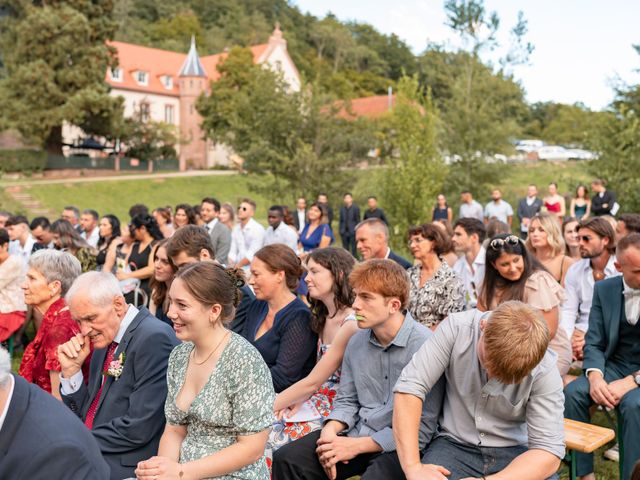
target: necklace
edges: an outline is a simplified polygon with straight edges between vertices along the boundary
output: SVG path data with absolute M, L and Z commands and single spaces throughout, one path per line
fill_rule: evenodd
M 192 352 L 192 358 L 195 364 L 197 365 L 201 365 L 208 361 L 217 350 L 229 334 L 231 332 L 227 332 L 223 337 L 221 340 L 211 352 L 202 362 L 197 362 L 195 358 L 195 346 Z

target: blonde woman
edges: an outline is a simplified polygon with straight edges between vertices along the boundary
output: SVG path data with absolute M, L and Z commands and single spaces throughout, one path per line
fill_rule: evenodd
M 567 270 L 575 261 L 575 259 L 565 255 L 566 247 L 560 226 L 557 221 L 556 216 L 547 212 L 541 212 L 532 217 L 530 224 L 529 233 L 526 243 L 527 248 L 553 276 L 557 282 L 564 286 L 564 280 Z

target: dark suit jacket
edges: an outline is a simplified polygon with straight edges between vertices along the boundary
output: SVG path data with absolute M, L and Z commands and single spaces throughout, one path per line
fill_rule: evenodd
M 298 210 L 296 209 L 290 212 L 293 218 L 294 226 L 296 227 L 296 231 L 300 232 L 303 227 L 304 229 L 304 222 L 301 226 L 300 224 L 298 216 Z M 305 220 L 306 218 L 306 209 L 305 211 Z
M 255 298 L 255 296 L 249 286 L 246 285 L 241 288 L 242 297 L 238 306 L 236 310 L 236 314 L 233 321 L 229 327 L 234 333 L 242 334 L 246 320 L 247 316 L 247 308 L 252 302 Z
M 592 196 L 591 213 L 596 216 L 608 215 L 613 207 L 616 200 L 615 194 L 606 189 L 601 199 L 598 193 Z M 606 204 L 606 207 L 602 206 Z
M 354 203 L 349 208 L 342 206 L 340 210 L 339 231 L 340 235 L 355 235 L 355 228 L 361 220 L 359 207 Z
M 626 321 L 623 292 L 623 276 L 615 276 L 595 283 L 592 305 L 589 317 L 589 324 L 585 341 L 583 366 L 584 370 L 595 368 L 604 372 L 606 362 L 615 352 L 618 342 L 620 322 Z
M 102 457 L 98 444 L 89 431 L 74 415 L 57 400 L 34 384 L 29 383 L 19 376 L 14 375 L 15 385 L 12 397 L 4 423 L 0 432 L 0 477 L 9 480 L 67 479 L 72 480 L 109 480 L 109 467 Z
M 522 218 L 531 218 L 541 210 L 542 206 L 542 200 L 537 197 L 532 205 L 528 205 L 525 197 L 519 201 L 517 209 L 517 216 L 520 222 L 522 222 Z
M 388 258 L 389 259 L 394 261 L 404 268 L 407 269 L 411 267 L 412 263 L 402 257 L 398 255 L 392 251 L 390 251 Z
M 111 479 L 116 480 L 135 476 L 134 471 L 138 462 L 156 455 L 165 423 L 164 406 L 167 395 L 166 373 L 169 355 L 178 342 L 172 329 L 165 323 L 157 320 L 144 306 L 132 321 L 115 353 L 114 358 L 125 352 L 123 374 L 116 380 L 108 375 L 105 380 L 92 431 L 111 470 Z M 102 370 L 107 348 L 94 351 L 91 361 L 88 387 L 83 383 L 77 393 L 62 396 L 64 403 L 83 420 L 100 386 L 102 379 Z
M 390 225 L 387 219 L 383 210 L 379 208 L 374 209 L 376 210 L 371 210 L 369 209 L 365 210 L 365 212 L 363 218 L 365 220 L 369 218 L 377 218 L 384 222 L 386 225 Z
M 227 226 L 218 221 L 210 233 L 210 237 L 212 242 L 215 258 L 220 264 L 227 264 L 228 257 L 231 246 L 231 232 Z

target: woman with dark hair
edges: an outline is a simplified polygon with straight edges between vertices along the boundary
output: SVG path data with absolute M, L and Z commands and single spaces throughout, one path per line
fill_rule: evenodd
M 334 240 L 333 234 L 330 225 L 325 222 L 326 216 L 324 212 L 324 207 L 315 201 L 309 208 L 307 214 L 308 221 L 300 234 L 299 243 L 299 250 L 306 252 L 310 252 L 317 248 L 324 248 L 329 246 Z
M 156 221 L 161 232 L 164 238 L 168 238 L 172 236 L 175 230 L 175 229 L 172 223 L 172 213 L 170 207 L 159 207 L 153 210 L 152 215 Z
M 235 224 L 235 210 L 233 206 L 229 203 L 223 203 L 221 206 L 219 216 L 219 221 L 226 226 L 232 231 Z
M 97 244 L 98 252 L 96 257 L 97 267 L 98 270 L 103 270 L 109 249 L 111 245 L 114 241 L 118 241 L 121 228 L 119 219 L 115 216 L 111 214 L 107 214 L 102 217 L 99 224 L 99 239 Z
M 579 220 L 583 220 L 588 218 L 591 212 L 591 200 L 589 196 L 588 190 L 586 186 L 581 184 L 576 188 L 576 192 L 574 198 L 572 198 L 570 205 L 570 216 L 575 218 Z
M 167 295 L 177 270 L 167 253 L 166 245 L 169 239 L 163 239 L 158 242 L 155 249 L 154 258 L 154 273 L 150 280 L 151 298 L 149 305 L 149 311 L 158 319 L 172 325 L 171 321 L 167 315 L 169 304 Z
M 408 269 L 410 281 L 410 288 L 409 311 L 415 320 L 434 330 L 442 320 L 451 313 L 463 311 L 465 307 L 464 289 L 462 282 L 453 271 L 446 261 L 441 260 L 441 255 L 449 249 L 449 243 L 438 227 L 430 223 L 410 228 L 408 234 L 409 238 L 408 246 L 414 257 L 419 263 Z
M 308 298 L 312 314 L 311 327 L 318 335 L 316 364 L 310 374 L 276 396 L 274 408 L 279 419 L 273 426 L 270 433 L 268 446 L 269 454 L 278 448 L 322 427 L 322 421 L 330 414 L 340 379 L 340 368 L 345 349 L 349 340 L 358 329 L 351 306 L 354 299 L 354 294 L 348 282 L 348 277 L 355 264 L 355 260 L 350 253 L 343 249 L 325 248 L 312 251 L 306 259 Z
M 294 294 L 303 271 L 300 260 L 290 248 L 283 244 L 271 244 L 257 251 L 251 263 L 251 277 L 249 282 L 253 288 L 256 298 L 247 308 L 246 321 L 242 333 L 260 352 L 270 369 L 274 387 L 276 392 L 281 392 L 308 374 L 315 363 L 315 349 L 318 336 L 311 328 L 309 308 Z
M 90 246 L 80 235 L 74 227 L 66 220 L 61 219 L 54 221 L 51 225 L 51 231 L 56 248 L 63 251 L 67 251 L 76 257 L 81 262 L 82 273 L 95 270 L 97 265 L 97 250 Z
M 449 246 L 447 251 L 446 251 L 441 254 L 441 258 L 445 260 L 449 266 L 453 268 L 453 266 L 457 261 L 459 257 L 456 255 L 452 240 L 454 233 L 453 228 L 449 220 L 439 219 L 432 222 L 432 224 L 439 228 Z
M 190 205 L 186 204 L 180 204 L 175 207 L 175 212 L 173 222 L 175 229 L 188 225 L 196 225 L 196 218 L 195 213 L 193 209 Z
M 567 373 L 571 362 L 571 348 L 569 340 L 564 330 L 558 328 L 559 318 L 559 306 L 564 300 L 564 289 L 536 258 L 533 254 L 528 252 L 523 241 L 513 234 L 502 234 L 492 238 L 486 251 L 485 277 L 478 301 L 478 309 L 483 311 L 492 310 L 502 303 L 512 300 L 520 301 L 539 311 L 547 323 L 552 340 L 548 346 L 558 354 L 557 366 L 562 376 Z
M 441 220 L 446 220 L 452 223 L 453 216 L 452 209 L 448 205 L 446 198 L 443 194 L 438 194 L 436 205 L 432 209 L 432 221 Z
M 269 475 L 264 455 L 269 428 L 274 419 L 273 410 L 274 393 L 266 364 L 254 347 L 242 337 L 228 330 L 227 325 L 233 320 L 240 296 L 239 287 L 244 284 L 241 270 L 227 270 L 213 262 L 198 262 L 185 267 L 178 272 L 169 290 L 170 304 L 168 315 L 174 325 L 177 338 L 183 342 L 172 351 L 168 363 L 167 376 L 166 425 L 160 441 L 157 456 L 138 463 L 136 478 L 140 480 L 181 479 L 207 479 L 246 480 L 267 479 Z
M 577 260 L 582 258 L 579 252 L 579 240 L 578 231 L 579 221 L 573 217 L 569 217 L 564 220 L 562 228 L 563 238 L 566 245 L 566 250 L 565 254 L 570 257 Z
M 125 262 L 128 268 L 117 271 L 116 276 L 120 281 L 131 279 L 136 279 L 140 281 L 139 288 L 125 294 L 125 298 L 128 303 L 136 305 L 146 305 L 150 294 L 149 281 L 153 274 L 154 264 L 154 256 L 155 244 L 164 237 L 163 236 L 154 218 L 147 214 L 140 214 L 132 218 L 129 228 L 134 242 L 128 255 Z M 139 290 L 143 292 L 141 299 L 139 295 Z

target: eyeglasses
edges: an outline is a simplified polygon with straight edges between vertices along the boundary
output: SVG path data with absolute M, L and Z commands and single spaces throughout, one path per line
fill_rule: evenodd
M 247 207 L 239 206 L 238 209 L 238 211 L 247 211 Z
M 494 250 L 499 250 L 506 245 L 515 246 L 519 245 L 520 239 L 514 235 L 509 235 L 503 239 L 501 238 L 497 238 L 492 240 L 489 245 Z
M 586 242 L 584 243 L 589 243 L 592 238 L 592 237 L 584 235 L 580 236 L 578 236 L 578 240 L 581 241 Z
M 417 237 L 409 239 L 407 243 L 408 247 L 411 247 L 414 243 L 419 244 L 428 239 L 426 239 L 422 237 Z

